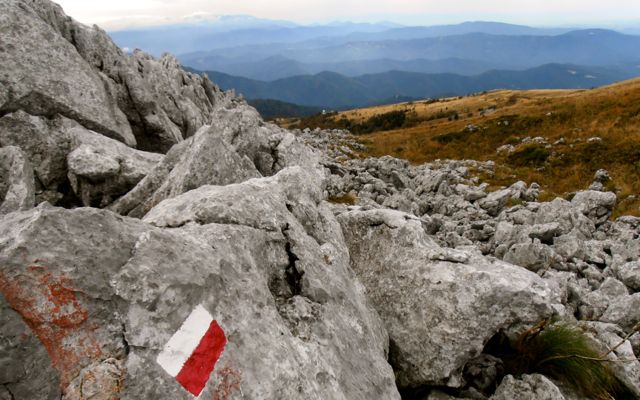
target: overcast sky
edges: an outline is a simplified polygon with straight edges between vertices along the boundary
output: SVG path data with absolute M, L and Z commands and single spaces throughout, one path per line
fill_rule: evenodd
M 640 0 L 381 0 L 161 0 L 117 0 L 101 1 L 79 0 L 57 0 L 69 15 L 84 23 L 91 24 L 96 23 L 108 30 L 137 26 L 168 24 L 198 18 L 220 15 L 232 15 L 245 14 L 263 18 L 288 20 L 302 23 L 325 22 L 337 20 L 368 21 L 389 21 L 401 23 L 426 25 L 474 20 L 490 20 L 542 26 L 555 25 L 629 25 L 633 22 L 640 26 Z

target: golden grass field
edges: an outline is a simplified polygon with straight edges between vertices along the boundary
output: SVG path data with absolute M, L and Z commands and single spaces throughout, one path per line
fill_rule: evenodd
M 596 170 L 603 168 L 609 171 L 613 179 L 610 187 L 618 193 L 619 203 L 615 214 L 640 214 L 640 78 L 608 86 L 587 90 L 538 90 L 524 91 L 500 90 L 459 98 L 450 98 L 437 101 L 420 101 L 345 111 L 324 118 L 320 126 L 329 127 L 338 122 L 363 123 L 372 117 L 395 111 L 403 111 L 407 120 L 402 128 L 359 135 L 367 150 L 361 157 L 391 155 L 417 164 L 439 159 L 459 159 L 492 160 L 496 161 L 496 175 L 481 177 L 494 186 L 504 186 L 521 179 L 528 183 L 537 182 L 543 187 L 543 199 L 563 196 L 588 187 Z M 544 137 L 550 145 L 519 145 L 525 137 Z M 496 149 L 505 144 L 516 145 L 516 152 L 497 154 Z M 309 121 L 279 121 L 287 126 L 308 126 Z M 595 137 L 603 140 L 588 140 Z

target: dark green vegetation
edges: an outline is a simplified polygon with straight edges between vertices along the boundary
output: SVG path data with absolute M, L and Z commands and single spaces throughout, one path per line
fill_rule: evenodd
M 507 160 L 510 165 L 521 167 L 542 167 L 549 157 L 551 153 L 545 146 L 537 144 L 533 144 L 522 147 L 508 156 Z
M 250 99 L 273 99 L 291 103 L 336 109 L 345 109 L 386 103 L 395 97 L 426 98 L 457 96 L 500 88 L 517 89 L 590 88 L 637 76 L 640 71 L 636 68 L 590 67 L 556 64 L 549 64 L 522 71 L 491 71 L 475 76 L 467 76 L 443 73 L 437 74 L 430 74 L 395 71 L 351 77 L 331 72 L 323 72 L 316 75 L 301 75 L 268 82 L 239 77 L 213 71 L 206 72 L 210 78 L 225 90 L 232 89 Z
M 503 359 L 506 374 L 517 376 L 524 374 L 538 373 L 570 385 L 587 398 L 598 399 L 614 399 L 619 400 L 636 399 L 632 391 L 616 377 L 610 366 L 611 362 L 606 359 L 605 355 L 598 353 L 594 348 L 591 340 L 580 328 L 561 322 L 550 324 L 544 322 L 525 332 L 514 342 L 498 350 L 496 355 Z
M 310 107 L 269 99 L 258 99 L 254 100 L 248 100 L 249 104 L 257 109 L 257 110 L 265 120 L 271 120 L 276 118 L 291 117 L 307 117 L 313 115 L 322 111 L 322 109 L 318 107 Z
M 357 135 L 402 128 L 406 128 L 416 125 L 416 120 L 409 116 L 407 112 L 398 110 L 375 115 L 362 122 L 354 122 L 346 118 L 335 119 L 336 113 L 317 114 L 301 120 L 296 124 L 290 126 L 301 129 L 308 128 L 313 129 L 319 127 L 323 129 L 347 129 L 353 134 Z

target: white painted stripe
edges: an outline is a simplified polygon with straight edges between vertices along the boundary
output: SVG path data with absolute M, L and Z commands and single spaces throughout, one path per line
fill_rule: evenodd
M 156 360 L 163 369 L 175 378 L 200 342 L 202 338 L 206 333 L 213 319 L 207 310 L 202 305 L 198 305 L 185 321 L 177 332 L 171 338 L 165 346 L 163 350 L 158 356 Z

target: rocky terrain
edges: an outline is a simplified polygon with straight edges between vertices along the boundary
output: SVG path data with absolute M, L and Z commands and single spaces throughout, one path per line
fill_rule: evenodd
M 640 218 L 625 217 L 609 220 L 617 196 L 604 191 L 608 173 L 600 170 L 591 189 L 577 193 L 571 201 L 536 202 L 540 187 L 521 183 L 493 192 L 469 174 L 470 168 L 492 172 L 492 162 L 444 161 L 418 166 L 393 158 L 351 159 L 353 140 L 343 131 L 289 131 L 262 121 L 257 112 L 234 94 L 222 92 L 207 78 L 184 72 L 171 55 L 157 60 L 139 51 L 126 55 L 97 27 L 86 27 L 65 16 L 60 7 L 46 0 L 0 0 L 0 178 L 0 399 L 375 399 L 578 399 L 582 395 L 567 384 L 538 374 L 506 375 L 489 345 L 499 339 L 513 339 L 542 320 L 556 318 L 579 325 L 610 362 L 617 378 L 637 397 L 640 393 L 640 333 L 633 333 L 640 318 Z M 188 348 L 181 338 L 201 330 L 216 346 Z M 212 318 L 213 336 L 197 317 L 203 313 Z M 185 375 L 193 360 L 198 376 Z M 348 198 L 352 204 L 336 204 L 336 198 Z

